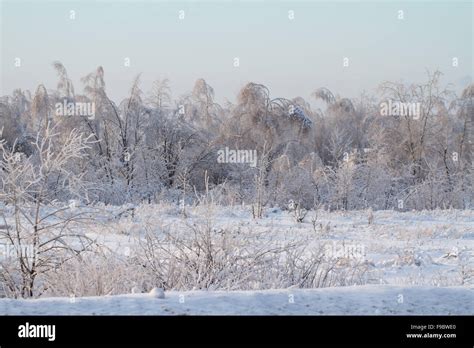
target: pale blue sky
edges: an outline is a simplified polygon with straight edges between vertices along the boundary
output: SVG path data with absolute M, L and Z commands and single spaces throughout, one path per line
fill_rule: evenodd
M 364 90 L 373 91 L 383 80 L 423 81 L 426 69 L 439 69 L 445 74 L 444 79 L 460 88 L 468 84 L 473 75 L 473 1 L 463 1 L 281 1 L 34 1 L 2 0 L 2 29 L 1 66 L 2 94 L 10 94 L 14 88 L 34 90 L 41 82 L 48 88 L 55 88 L 56 76 L 51 63 L 57 59 L 65 65 L 77 91 L 83 90 L 79 79 L 100 65 L 104 67 L 108 94 L 115 99 L 126 97 L 134 76 L 142 72 L 142 87 L 146 92 L 154 79 L 166 77 L 170 79 L 174 97 L 191 90 L 195 80 L 201 77 L 214 87 L 219 102 L 226 98 L 234 102 L 238 90 L 248 81 L 267 84 L 273 96 L 310 98 L 310 94 L 321 85 L 344 96 L 356 97 Z M 14 68 L 14 57 L 21 57 L 22 67 Z M 233 67 L 233 57 L 240 57 L 240 68 Z M 459 67 L 452 68 L 452 57 L 459 57 Z M 349 57 L 349 68 L 342 68 L 343 57 Z M 69 10 L 76 10 L 76 20 L 69 20 Z M 288 19 L 288 10 L 296 12 L 293 22 Z M 131 67 L 124 67 L 124 57 L 130 57 Z M 178 18 L 180 9 L 186 11 L 183 21 Z M 405 19 L 398 20 L 398 10 L 403 10 Z

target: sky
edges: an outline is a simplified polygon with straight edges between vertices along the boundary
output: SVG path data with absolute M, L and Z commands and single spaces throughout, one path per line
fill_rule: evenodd
M 141 73 L 142 90 L 149 90 L 154 79 L 169 78 L 174 98 L 192 90 L 195 80 L 202 77 L 215 89 L 217 102 L 234 101 L 239 90 L 248 82 L 262 83 L 270 89 L 271 96 L 292 98 L 299 96 L 311 101 L 311 93 L 322 86 L 344 97 L 358 97 L 364 91 L 373 92 L 382 81 L 422 82 L 426 80 L 426 71 L 443 71 L 443 83 L 451 83 L 457 91 L 471 83 L 473 75 L 473 28 L 474 6 L 472 1 L 248 1 L 99 1 L 95 0 L 69 1 L 45 1 L 1 0 L 0 95 L 11 94 L 15 88 L 34 90 L 41 83 L 49 89 L 55 88 L 58 79 L 51 63 L 58 60 L 65 65 L 77 93 L 83 91 L 80 79 L 100 66 L 104 67 L 107 93 L 116 101 L 127 96 L 134 78 Z M 458 58 L 458 67 L 453 67 L 453 57 Z M 21 58 L 21 66 L 15 66 L 16 58 Z M 239 67 L 234 66 L 235 58 L 239 58 Z M 125 66 L 126 57 L 130 59 L 130 66 Z M 294 11 L 294 19 L 289 19 L 290 11 Z M 345 56 L 349 65 L 343 66 Z

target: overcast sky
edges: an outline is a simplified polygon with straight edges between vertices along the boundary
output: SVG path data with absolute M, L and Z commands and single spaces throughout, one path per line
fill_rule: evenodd
M 2 0 L 1 5 L 2 46 L 1 51 L 1 95 L 10 94 L 16 88 L 33 90 L 41 83 L 53 89 L 57 81 L 51 62 L 58 60 L 64 64 L 75 85 L 76 93 L 83 90 L 79 79 L 100 65 L 104 68 L 108 94 L 115 100 L 125 97 L 135 76 L 142 72 L 142 90 L 147 91 L 155 78 L 170 78 L 174 98 L 191 90 L 195 80 L 202 77 L 215 89 L 218 101 L 234 100 L 239 89 L 249 81 L 265 84 L 275 98 L 301 96 L 309 100 L 314 89 L 324 86 L 343 96 L 356 97 L 364 90 L 371 92 L 384 80 L 415 82 L 425 80 L 426 69 L 444 72 L 444 81 L 452 83 L 459 89 L 470 83 L 473 75 L 473 1 L 335 1 L 172 1 L 34 1 Z M 452 67 L 453 56 L 458 58 L 459 67 Z M 21 58 L 21 67 L 15 67 L 15 57 Z M 343 67 L 343 57 L 349 58 L 349 67 Z M 130 58 L 130 67 L 123 66 L 126 57 Z M 233 67 L 236 56 L 240 62 L 240 67 Z M 289 19 L 289 10 L 294 11 L 294 20 Z M 399 9 L 403 11 L 404 20 L 399 20 Z M 179 19 L 180 10 L 184 11 L 185 19 Z M 75 10 L 75 19 L 70 19 L 71 10 Z

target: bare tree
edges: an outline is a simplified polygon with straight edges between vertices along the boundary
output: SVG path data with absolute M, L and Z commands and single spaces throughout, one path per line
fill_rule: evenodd
M 88 198 L 80 193 L 85 189 L 81 173 L 75 172 L 71 164 L 84 158 L 85 152 L 91 145 L 90 138 L 72 130 L 64 143 L 54 142 L 58 137 L 55 128 L 48 125 L 43 132 L 39 132 L 33 144 L 35 151 L 30 157 L 15 151 L 15 146 L 8 148 L 4 141 L 0 141 L 0 151 L 2 158 L 0 162 L 1 172 L 0 200 L 5 204 L 2 210 L 8 209 L 12 215 L 11 219 L 2 211 L 5 229 L 0 231 L 0 241 L 13 250 L 9 258 L 1 262 L 0 281 L 12 296 L 30 297 L 35 295 L 35 282 L 38 277 L 56 267 L 69 258 L 77 255 L 87 248 L 91 242 L 77 228 L 79 222 L 86 221 L 85 213 L 75 209 L 81 198 Z M 59 196 L 66 201 L 58 201 Z

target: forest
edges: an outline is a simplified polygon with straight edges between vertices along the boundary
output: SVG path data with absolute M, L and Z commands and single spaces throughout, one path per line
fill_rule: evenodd
M 63 65 L 57 61 L 53 65 L 58 77 L 56 89 L 50 90 L 40 84 L 33 93 L 27 90 L 16 90 L 0 99 L 0 127 L 2 131 L 2 194 L 10 197 L 16 184 L 26 186 L 23 199 L 35 199 L 36 192 L 42 188 L 48 191 L 47 202 L 76 200 L 80 205 L 96 202 L 115 205 L 127 203 L 168 201 L 178 203 L 195 204 L 207 193 L 220 205 L 246 204 L 256 207 L 287 206 L 290 199 L 306 209 L 324 207 L 330 210 L 384 209 L 417 210 L 429 209 L 472 208 L 473 200 L 472 135 L 474 86 L 470 85 L 459 95 L 440 83 L 441 72 L 427 73 L 427 81 L 411 85 L 382 81 L 375 96 L 364 93 L 357 99 L 344 98 L 323 87 L 316 87 L 311 97 L 325 105 L 324 110 L 312 108 L 310 102 L 300 97 L 290 99 L 275 96 L 263 85 L 251 81 L 242 87 L 234 103 L 218 104 L 214 99 L 214 89 L 203 79 L 197 80 L 189 93 L 173 100 L 168 79 L 154 81 L 151 91 L 141 91 L 139 76 L 133 81 L 128 98 L 118 102 L 110 100 L 106 91 L 106 75 L 102 67 L 82 78 L 82 93 L 77 93 Z M 259 161 L 253 166 L 224 162 L 219 154 L 229 149 L 255 154 Z M 399 112 L 392 107 L 399 104 L 418 112 Z M 49 173 L 39 178 L 36 174 L 45 170 Z

